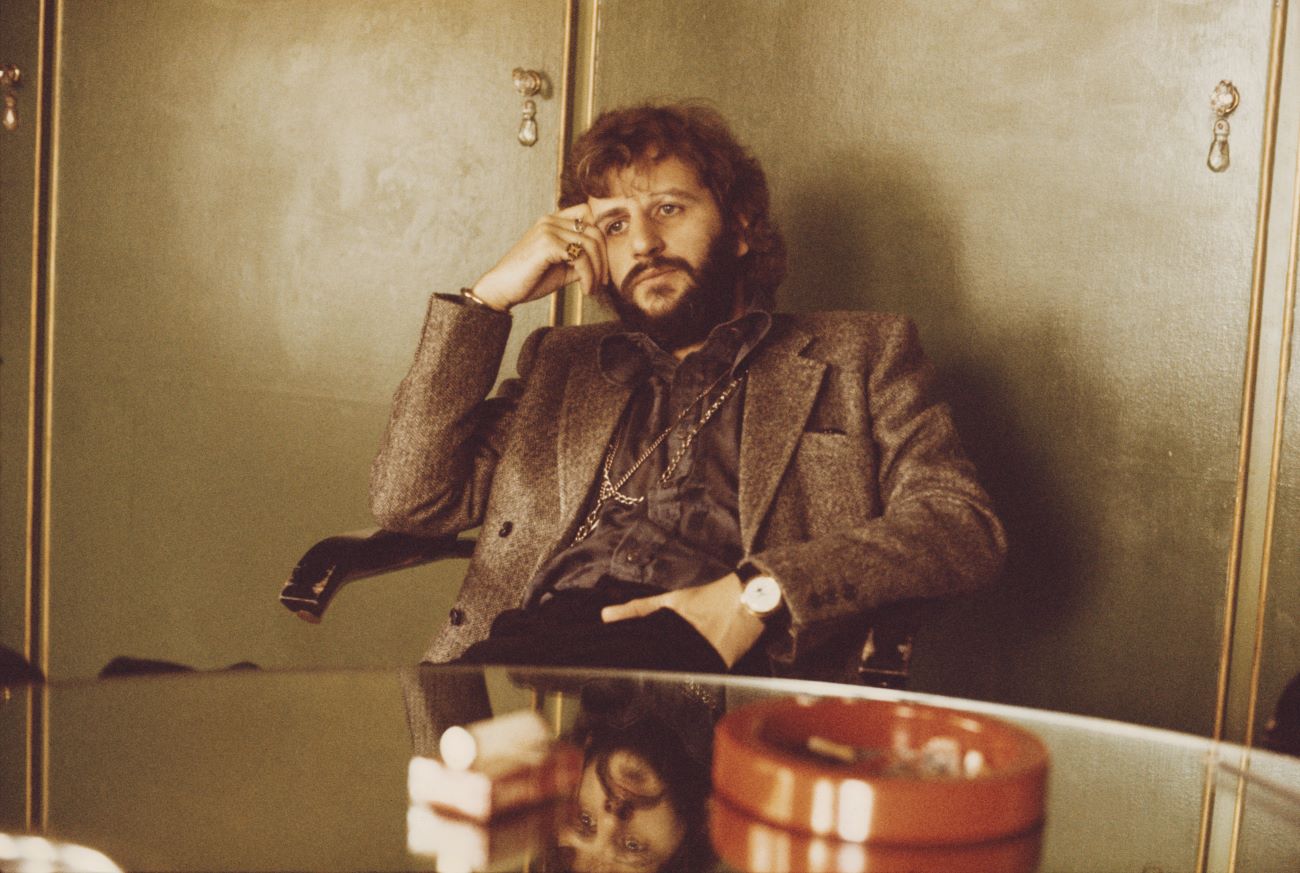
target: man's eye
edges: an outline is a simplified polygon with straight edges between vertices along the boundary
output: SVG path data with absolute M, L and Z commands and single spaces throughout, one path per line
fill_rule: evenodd
M 630 853 L 640 854 L 647 851 L 647 846 L 643 843 L 633 838 L 627 838 L 624 842 L 623 848 Z
M 664 203 L 659 208 L 661 215 L 674 215 L 679 213 L 683 210 L 680 205 L 669 203 Z
M 608 224 L 603 231 L 606 236 L 619 234 L 624 230 L 626 225 L 624 221 L 620 220 L 616 220 Z
M 585 812 L 581 812 L 578 817 L 578 823 L 581 830 L 585 833 L 595 832 L 595 823 L 593 817 Z

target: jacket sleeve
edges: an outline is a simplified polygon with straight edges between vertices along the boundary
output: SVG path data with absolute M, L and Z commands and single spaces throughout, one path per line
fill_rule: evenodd
M 523 378 L 504 381 L 495 396 L 486 400 L 498 373 L 512 322 L 510 316 L 463 303 L 446 295 L 434 295 L 430 301 L 423 331 L 412 366 L 397 389 L 390 418 L 370 476 L 371 511 L 378 524 L 385 529 L 430 536 L 456 533 L 479 525 L 483 519 L 493 474 L 523 386 Z M 525 373 L 546 328 L 529 336 L 519 357 L 519 373 Z
M 913 322 L 902 318 L 890 321 L 876 352 L 867 361 L 865 404 L 876 461 L 876 481 L 860 485 L 878 492 L 881 513 L 867 521 L 825 531 L 807 540 L 771 547 L 749 556 L 750 563 L 780 581 L 789 613 L 789 634 L 777 634 L 769 651 L 781 661 L 792 661 L 827 636 L 858 625 L 865 632 L 875 612 L 886 606 L 968 592 L 994 580 L 1001 571 L 1007 547 L 1004 531 L 960 444 L 948 406 L 936 396 L 933 368 L 923 354 Z

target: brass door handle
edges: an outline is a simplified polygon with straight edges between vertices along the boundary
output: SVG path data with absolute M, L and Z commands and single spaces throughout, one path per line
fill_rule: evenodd
M 3 113 L 0 117 L 0 125 L 7 131 L 13 131 L 17 129 L 19 122 L 17 110 L 17 91 L 20 86 L 22 77 L 21 69 L 15 65 L 3 63 L 0 67 L 0 89 L 3 93 Z

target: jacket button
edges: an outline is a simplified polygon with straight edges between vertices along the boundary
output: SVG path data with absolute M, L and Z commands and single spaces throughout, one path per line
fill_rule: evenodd
M 465 613 L 459 608 L 452 608 L 449 613 L 449 621 L 452 626 L 459 626 L 463 624 L 465 619 Z
M 500 526 L 498 533 L 499 536 L 504 538 L 509 536 L 513 530 L 513 522 L 507 521 Z

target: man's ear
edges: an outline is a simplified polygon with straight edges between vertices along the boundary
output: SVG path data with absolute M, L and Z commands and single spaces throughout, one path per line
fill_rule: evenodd
M 737 240 L 735 256 L 738 258 L 742 257 L 750 251 L 750 247 L 748 239 L 749 225 L 749 220 L 747 216 L 742 214 L 735 215 L 736 238 Z

